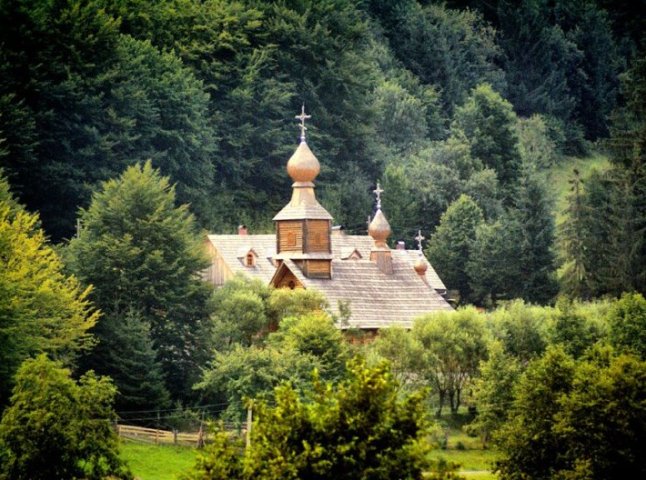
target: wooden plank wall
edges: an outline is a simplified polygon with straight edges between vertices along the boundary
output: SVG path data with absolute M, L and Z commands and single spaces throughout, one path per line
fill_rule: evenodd
M 303 221 L 299 220 L 287 220 L 283 221 L 279 221 L 278 224 L 277 233 L 278 253 L 286 251 L 302 251 L 303 245 Z

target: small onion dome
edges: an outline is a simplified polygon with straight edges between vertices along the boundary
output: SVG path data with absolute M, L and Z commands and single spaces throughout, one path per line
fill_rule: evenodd
M 287 163 L 287 170 L 290 177 L 296 182 L 312 182 L 320 172 L 320 166 L 319 162 L 305 141 L 301 141 L 298 147 Z
M 373 238 L 378 245 L 383 244 L 385 245 L 385 242 L 391 232 L 390 226 L 385 216 L 379 208 L 369 226 L 368 231 L 369 235 Z
M 423 276 L 424 276 L 428 268 L 428 264 L 427 263 L 423 258 L 421 255 L 414 263 L 414 269 L 417 273 L 418 275 Z

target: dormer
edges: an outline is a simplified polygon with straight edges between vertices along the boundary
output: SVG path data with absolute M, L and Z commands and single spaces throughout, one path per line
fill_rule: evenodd
M 244 266 L 250 268 L 255 267 L 257 263 L 258 255 L 254 249 L 250 247 L 241 247 L 238 251 L 236 256 L 241 262 Z
M 342 249 L 341 247 L 340 258 L 343 260 L 359 260 L 363 258 L 363 257 L 357 248 L 353 247 L 343 247 Z

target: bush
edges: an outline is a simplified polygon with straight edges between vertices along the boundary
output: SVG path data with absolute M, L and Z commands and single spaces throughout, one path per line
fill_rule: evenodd
M 336 388 L 315 379 L 313 391 L 304 398 L 290 384 L 276 388 L 274 407 L 260 401 L 254 408 L 255 417 L 251 437 L 252 446 L 241 456 L 237 453 L 241 447 L 220 434 L 199 460 L 196 468 L 189 478 L 194 480 L 239 479 L 280 480 L 299 479 L 339 479 L 380 478 L 421 479 L 423 470 L 428 466 L 426 458 L 428 425 L 424 411 L 423 396 L 420 392 L 400 399 L 397 382 L 393 381 L 385 363 L 370 369 L 363 360 L 354 360 L 348 363 L 348 376 Z
M 50 360 L 43 354 L 35 359 L 26 360 L 19 369 L 10 405 L 5 411 L 0 422 L 0 451 L 2 455 L 0 466 L 0 478 L 10 480 L 38 480 L 82 478 L 88 480 L 98 480 L 108 477 L 126 479 L 133 477 L 118 456 L 118 439 L 111 423 L 117 419 L 111 405 L 117 390 L 107 377 L 96 377 L 92 371 L 83 375 L 77 384 L 71 377 L 69 370 L 62 368 L 61 364 Z

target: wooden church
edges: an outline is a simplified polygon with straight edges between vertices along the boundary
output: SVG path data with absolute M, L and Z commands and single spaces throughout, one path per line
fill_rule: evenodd
M 239 227 L 237 235 L 208 235 L 206 245 L 212 263 L 205 273 L 206 280 L 218 287 L 240 272 L 278 288 L 295 288 L 316 289 L 325 295 L 332 310 L 338 313 L 340 304 L 349 307 L 350 315 L 348 323 L 340 327 L 373 331 L 395 325 L 409 328 L 416 317 L 429 312 L 453 309 L 444 297 L 447 289 L 421 252 L 421 233 L 418 237 L 419 250 L 407 250 L 400 245 L 395 249 L 390 249 L 386 242 L 392 230 L 381 208 L 381 189 L 376 186 L 377 209 L 368 229 L 368 235 L 346 235 L 341 228 L 332 228 L 332 215 L 316 200 L 314 180 L 320 172 L 320 164 L 306 142 L 305 120 L 310 117 L 303 112 L 297 117 L 301 122 L 300 144 L 287 163 L 287 172 L 294 182 L 291 200 L 273 219 L 276 226 L 276 234 L 250 235 L 244 226 Z

